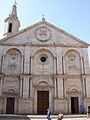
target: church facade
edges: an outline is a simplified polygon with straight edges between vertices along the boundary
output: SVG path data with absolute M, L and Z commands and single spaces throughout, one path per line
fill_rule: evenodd
M 39 22 L 24 29 L 19 31 L 20 23 L 17 16 L 17 7 L 14 3 L 12 10 L 12 13 L 5 20 L 6 25 L 4 37 L 0 41 L 0 113 L 15 114 L 46 114 L 47 108 L 51 108 L 53 114 L 63 113 L 66 114 L 80 114 L 80 105 L 83 105 L 84 109 L 84 112 L 86 112 L 87 108 L 90 104 L 90 70 L 88 56 L 88 48 L 89 44 L 81 40 L 59 28 L 47 22 L 44 18 Z

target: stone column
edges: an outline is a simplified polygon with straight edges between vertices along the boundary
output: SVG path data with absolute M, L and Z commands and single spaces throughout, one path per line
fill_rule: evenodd
M 29 98 L 32 97 L 32 80 L 33 79 L 29 78 Z
M 65 74 L 65 68 L 66 70 L 65 65 L 65 56 L 62 56 L 62 61 L 63 59 L 62 63 L 63 61 L 63 74 Z
M 63 59 L 64 57 L 62 55 L 62 74 L 64 74 L 64 60 Z
M 83 74 L 85 74 L 85 67 L 84 62 L 84 58 L 82 56 L 82 65 L 83 69 L 82 67 L 83 71 Z
M 34 68 L 33 63 L 34 57 L 31 57 L 31 74 L 33 74 L 33 66 Z
M 84 72 L 83 65 L 83 59 L 84 58 L 80 57 L 80 70 L 81 76 Z
M 23 75 L 24 71 L 24 56 L 22 55 L 21 67 L 21 72 Z
M 0 78 L 0 97 L 2 94 L 2 78 Z
M 3 67 L 4 69 L 4 63 L 3 65 L 4 61 L 4 55 L 2 55 L 1 64 L 1 70 L 2 74 L 4 70 Z
M 30 57 L 29 68 L 29 74 L 31 74 L 31 55 Z
M 3 56 L 1 56 L 1 61 L 0 72 L 2 72 L 2 66 Z
M 65 85 L 64 81 L 65 81 L 63 77 L 63 98 L 65 98 Z
M 63 79 L 59 79 L 59 77 L 57 81 L 58 89 L 58 98 L 63 98 Z
M 3 80 L 4 79 L 0 78 L 0 113 L 2 113 L 3 106 L 2 105 L 2 90 Z
M 26 76 L 23 80 L 23 98 L 29 98 L 29 78 L 27 77 Z
M 87 97 L 87 93 L 86 86 L 86 78 L 84 78 L 84 87 L 85 93 L 85 97 Z
M 58 74 L 58 69 L 57 68 L 58 66 L 57 61 L 57 57 L 55 57 L 56 67 L 56 74 Z
M 32 79 L 30 79 L 30 97 L 32 97 L 33 92 L 32 83 Z
M 80 57 L 80 71 L 81 77 L 80 75 L 81 79 L 81 85 L 82 91 L 82 95 L 81 100 L 83 105 L 84 100 L 83 102 L 84 94 L 84 86 L 82 74 L 83 74 L 83 64 L 82 57 Z
M 53 58 L 53 71 L 55 75 L 56 73 L 56 60 L 54 56 Z
M 20 96 L 22 99 L 23 95 L 23 79 L 21 77 L 20 82 Z
M 58 88 L 57 83 L 57 79 L 56 77 L 54 81 L 55 89 L 55 98 L 57 98 L 57 86 Z
M 29 58 L 30 54 L 30 47 L 29 46 L 25 46 L 24 61 L 24 74 L 29 74 L 30 61 L 30 56 Z

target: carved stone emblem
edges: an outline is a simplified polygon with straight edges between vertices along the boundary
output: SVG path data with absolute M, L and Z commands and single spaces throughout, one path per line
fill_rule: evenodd
M 39 27 L 41 28 L 36 29 L 35 36 L 37 37 L 35 38 L 43 42 L 44 41 L 45 41 L 49 40 L 51 36 L 51 32 L 48 28 L 44 27 Z

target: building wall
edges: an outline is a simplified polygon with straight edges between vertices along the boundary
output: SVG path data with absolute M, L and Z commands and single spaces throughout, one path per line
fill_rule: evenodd
M 6 45 L 0 45 L 0 73 L 1 71 L 0 78 L 0 112 L 3 113 L 7 113 L 6 109 L 7 103 L 7 98 L 10 97 L 14 97 L 15 98 L 14 109 L 14 113 L 17 114 L 37 114 L 37 91 L 49 91 L 49 107 L 53 110 L 53 114 L 57 114 L 61 112 L 68 114 L 72 114 L 71 105 L 71 98 L 77 97 L 78 99 L 78 104 L 79 114 L 80 112 L 80 104 L 83 104 L 86 112 L 87 108 L 87 107 L 90 103 L 90 96 L 89 92 L 90 88 L 89 89 L 90 70 L 88 61 L 88 57 L 87 48 L 76 47 L 64 46 L 61 43 L 61 46 L 58 46 L 58 41 L 61 40 L 67 45 L 70 44 L 66 41 L 68 40 L 73 41 L 72 39 L 64 35 L 59 33 L 54 29 L 49 28 L 52 32 L 52 37 L 51 41 L 47 41 L 47 44 L 41 43 L 37 41 L 34 35 L 35 31 L 38 27 L 37 25 L 37 27 L 21 34 L 15 37 L 10 38 L 6 43 Z M 31 41 L 29 41 L 31 36 Z M 22 43 L 25 42 L 25 44 Z

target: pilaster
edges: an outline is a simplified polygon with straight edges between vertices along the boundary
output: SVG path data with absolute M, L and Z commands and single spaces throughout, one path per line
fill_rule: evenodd
M 63 98 L 63 79 L 58 78 L 57 80 L 58 90 L 58 98 Z
M 23 80 L 23 98 L 29 98 L 29 78 L 27 77 L 26 76 Z
M 56 73 L 56 59 L 57 58 L 53 57 L 53 71 L 55 75 Z
M 2 78 L 0 78 L 0 96 L 2 96 Z
M 20 98 L 24 97 L 23 96 L 23 79 L 21 77 L 20 82 Z
M 58 88 L 57 83 L 57 79 L 56 77 L 54 81 L 55 91 L 55 98 L 57 98 L 58 94 L 57 86 Z

